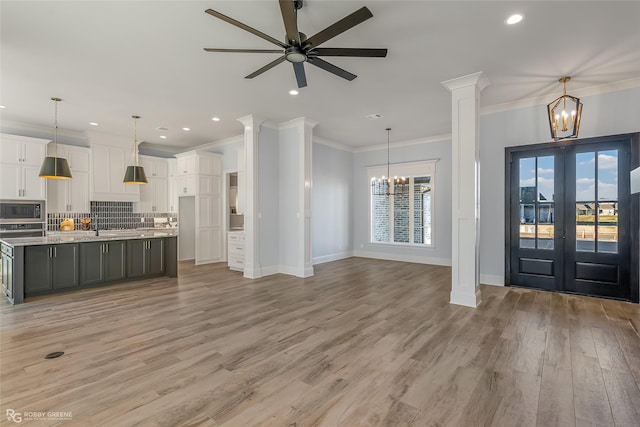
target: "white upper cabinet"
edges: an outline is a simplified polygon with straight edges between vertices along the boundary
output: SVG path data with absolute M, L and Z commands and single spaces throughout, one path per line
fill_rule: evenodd
M 143 166 L 148 180 L 148 184 L 140 186 L 140 201 L 137 205 L 137 212 L 160 212 L 165 213 L 169 212 L 169 183 L 168 179 L 169 173 L 169 166 L 168 159 L 145 156 L 140 156 L 140 165 Z
M 140 196 L 139 189 L 140 185 L 127 185 L 123 183 L 124 174 L 127 166 L 133 164 L 133 156 L 131 148 L 126 148 L 118 146 L 103 145 L 103 144 L 91 142 L 92 166 L 92 182 L 90 198 L 97 201 L 123 201 L 138 202 Z
M 181 155 L 176 155 L 177 159 L 176 175 L 178 176 L 182 175 L 193 174 L 197 173 L 196 164 L 197 160 L 197 156 L 194 152 L 186 155 L 180 154 Z
M 39 171 L 45 155 L 46 145 L 49 141 L 35 138 L 4 134 L 0 134 L 0 199 L 19 199 L 46 200 L 46 180 L 39 177 Z
M 90 213 L 89 190 L 90 149 L 81 147 L 58 144 L 57 153 L 58 157 L 63 157 L 67 159 L 72 175 L 72 179 L 68 180 L 57 180 L 53 179 L 47 180 L 47 203 L 48 211 L 52 213 L 62 213 L 67 212 L 86 213 Z M 53 143 L 49 143 L 48 150 L 49 155 L 54 155 L 55 151 L 55 147 Z

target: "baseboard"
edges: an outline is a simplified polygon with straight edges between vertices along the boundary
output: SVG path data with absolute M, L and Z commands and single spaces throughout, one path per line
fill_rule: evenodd
M 276 265 L 274 266 L 270 266 L 262 267 L 261 270 L 262 276 L 260 277 L 268 276 L 280 273 L 279 267 L 280 266 Z
M 426 257 L 413 255 L 401 255 L 388 253 L 384 253 L 360 251 L 354 251 L 353 256 L 367 258 L 380 259 L 404 262 L 408 262 L 424 264 L 446 266 L 451 266 L 451 259 L 445 258 Z
M 497 286 L 504 286 L 504 276 L 490 275 L 484 274 L 480 274 L 480 283 L 483 284 Z
M 345 251 L 347 252 L 342 252 L 326 255 L 315 257 L 313 259 L 313 265 L 315 265 L 333 261 L 335 261 L 348 258 L 353 257 L 353 251 Z

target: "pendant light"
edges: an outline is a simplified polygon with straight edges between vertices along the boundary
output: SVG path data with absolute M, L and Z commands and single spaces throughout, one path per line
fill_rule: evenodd
M 134 136 L 133 143 L 134 165 L 127 167 L 123 181 L 124 184 L 146 184 L 148 183 L 145 172 L 143 167 L 138 165 L 138 156 L 137 133 L 137 121 L 140 117 L 136 115 L 131 116 L 134 120 Z
M 390 176 L 390 132 L 391 128 L 386 128 L 387 134 L 387 175 L 380 178 L 373 177 L 371 181 L 372 195 L 377 196 L 383 196 L 381 195 L 390 196 L 400 195 L 408 193 L 409 178 L 395 176 L 392 180 Z
M 39 173 L 39 177 L 47 179 L 71 179 L 72 177 L 70 169 L 67 160 L 68 159 L 57 157 L 57 134 L 58 130 L 57 113 L 57 103 L 63 100 L 54 96 L 51 100 L 54 101 L 55 108 L 54 117 L 54 156 L 48 156 L 44 159 Z
M 572 78 L 567 76 L 558 80 L 563 84 L 563 95 L 547 105 L 548 112 L 548 116 L 552 138 L 556 141 L 577 138 L 580 124 L 583 104 L 581 103 L 579 98 L 566 94 L 566 83 Z

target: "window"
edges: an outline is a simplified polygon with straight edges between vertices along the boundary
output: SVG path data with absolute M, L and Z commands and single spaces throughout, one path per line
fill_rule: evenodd
M 369 182 L 373 184 L 382 195 L 374 195 L 370 187 L 371 243 L 391 243 L 407 245 L 420 245 L 432 247 L 434 242 L 433 235 L 433 211 L 435 160 L 433 161 L 408 163 L 391 165 L 389 173 L 386 166 L 368 167 Z M 407 179 L 407 184 L 392 184 L 393 190 L 388 192 L 387 183 L 376 180 L 388 173 L 392 176 L 401 176 Z M 394 193 L 387 197 L 386 193 Z

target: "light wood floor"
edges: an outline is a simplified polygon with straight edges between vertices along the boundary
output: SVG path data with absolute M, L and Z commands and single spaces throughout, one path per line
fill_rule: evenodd
M 197 267 L 181 262 L 178 279 L 164 278 L 33 299 L 18 307 L 0 302 L 1 323 L 0 358 L 1 390 L 0 424 L 13 425 L 4 417 L 7 409 L 23 412 L 72 411 L 71 421 L 38 421 L 34 425 L 129 426 L 133 425 L 278 426 L 452 426 L 527 425 L 550 426 L 640 426 L 640 307 L 628 303 L 502 287 L 482 286 L 483 303 L 477 310 L 449 304 L 450 268 L 355 258 L 316 266 L 316 276 L 306 280 L 280 275 L 253 281 L 242 278 L 222 264 Z M 45 353 L 61 350 L 66 354 L 58 359 L 44 360 Z

